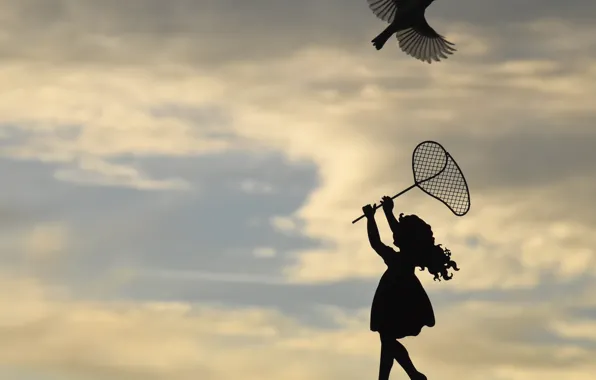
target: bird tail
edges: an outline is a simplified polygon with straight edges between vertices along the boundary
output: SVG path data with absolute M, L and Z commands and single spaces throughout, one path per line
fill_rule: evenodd
M 371 41 L 377 50 L 380 50 L 395 32 L 394 28 L 390 24 L 387 28 Z

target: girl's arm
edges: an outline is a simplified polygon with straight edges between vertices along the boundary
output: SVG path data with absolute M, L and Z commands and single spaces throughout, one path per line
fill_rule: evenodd
M 368 234 L 369 242 L 372 248 L 376 251 L 378 251 L 378 247 L 379 248 L 384 245 L 381 240 L 379 231 L 374 216 L 367 219 L 367 230 Z
M 392 232 L 395 233 L 396 233 L 398 226 L 398 222 L 392 210 L 383 209 L 387 220 Z
M 363 208 L 364 213 L 367 218 L 367 230 L 370 246 L 376 251 L 378 255 L 385 259 L 389 251 L 394 252 L 391 248 L 382 243 L 379 232 L 378 227 L 375 220 L 374 215 L 375 210 L 369 205 Z
M 385 195 L 382 199 L 382 207 L 387 220 L 392 232 L 395 234 L 397 230 L 398 226 L 398 222 L 394 214 L 393 213 L 393 208 L 394 206 L 393 201 L 390 197 L 386 196 Z

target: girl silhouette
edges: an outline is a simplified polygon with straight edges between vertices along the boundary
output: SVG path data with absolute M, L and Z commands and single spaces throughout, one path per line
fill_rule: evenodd
M 406 349 L 398 340 L 408 336 L 417 336 L 424 326 L 433 327 L 435 323 L 434 313 L 430 300 L 415 273 L 415 267 L 425 268 L 434 276 L 434 280 L 449 280 L 453 277 L 447 271 L 451 268 L 458 271 L 457 264 L 450 259 L 451 252 L 435 244 L 432 228 L 416 215 L 400 215 L 398 222 L 393 214 L 393 200 L 385 195 L 381 202 L 383 209 L 393 233 L 394 244 L 399 248 L 399 253 L 382 243 L 375 219 L 375 206 L 367 205 L 362 208 L 367 220 L 368 235 L 371 246 L 384 261 L 388 267 L 379 282 L 373 301 L 371 311 L 370 330 L 380 333 L 381 349 L 379 380 L 388 380 L 394 359 L 400 364 L 412 380 L 427 380 L 426 376 L 417 370 L 413 364 Z

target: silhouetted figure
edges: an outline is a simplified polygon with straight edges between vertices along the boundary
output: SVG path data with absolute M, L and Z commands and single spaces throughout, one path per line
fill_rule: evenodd
M 418 371 L 413 364 L 405 347 L 397 340 L 409 336 L 417 336 L 424 326 L 433 327 L 435 323 L 434 313 L 430 300 L 415 273 L 415 267 L 426 268 L 437 279 L 451 280 L 452 276 L 447 271 L 451 268 L 458 271 L 457 264 L 450 259 L 450 251 L 435 244 L 431 227 L 416 215 L 400 216 L 399 222 L 393 214 L 393 200 L 389 197 L 383 197 L 382 202 L 383 209 L 393 233 L 394 244 L 399 248 L 399 253 L 382 243 L 374 216 L 375 212 L 374 206 L 369 205 L 362 207 L 367 220 L 367 227 L 369 240 L 372 247 L 383 259 L 388 268 L 382 276 L 373 300 L 371 312 L 370 329 L 380 334 L 381 350 L 379 380 L 388 380 L 394 359 L 401 365 L 412 380 L 427 380 L 426 376 Z
M 392 35 L 396 34 L 401 50 L 407 54 L 422 61 L 430 63 L 434 60 L 438 62 L 441 58 L 445 59 L 456 51 L 453 44 L 437 33 L 427 22 L 425 18 L 425 9 L 435 0 L 367 0 L 372 11 L 379 18 L 391 24 L 372 41 L 376 49 L 380 50 Z

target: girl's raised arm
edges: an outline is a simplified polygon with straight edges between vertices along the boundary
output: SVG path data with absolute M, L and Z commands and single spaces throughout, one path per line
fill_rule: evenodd
M 369 242 L 372 248 L 384 259 L 387 253 L 391 248 L 382 243 L 380 236 L 379 230 L 374 217 L 375 211 L 375 206 L 367 205 L 363 207 L 363 212 L 367 219 L 367 230 L 368 234 Z
M 392 232 L 395 234 L 397 230 L 398 226 L 398 222 L 393 212 L 394 205 L 393 201 L 390 197 L 386 196 L 385 195 L 382 199 L 381 203 L 387 220 Z

